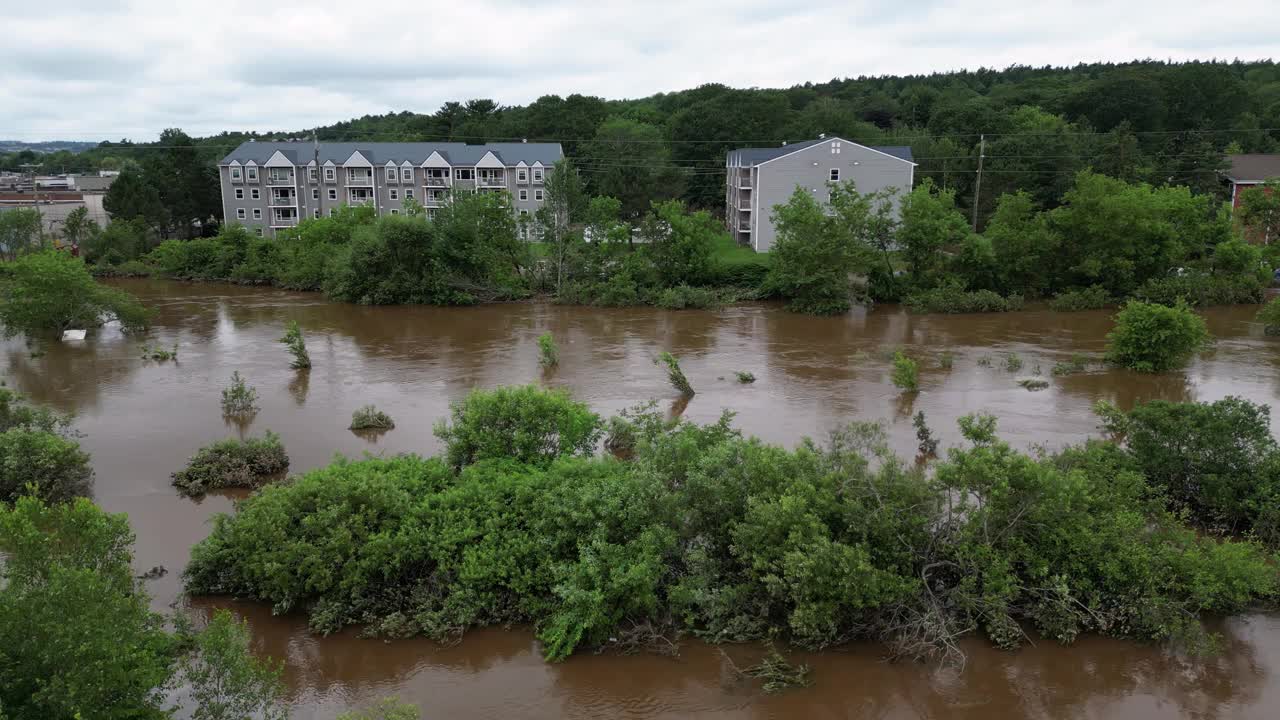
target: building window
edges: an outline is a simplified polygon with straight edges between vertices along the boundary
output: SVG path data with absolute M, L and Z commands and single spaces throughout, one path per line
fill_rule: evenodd
M 413 176 L 413 170 L 410 168 L 402 168 L 402 181 L 407 182 L 412 182 Z
M 459 168 L 454 170 L 454 178 L 460 180 L 473 180 L 473 170 L 469 168 Z
M 261 226 L 257 226 L 256 228 L 255 226 L 255 233 L 257 237 L 262 237 L 263 235 L 263 229 Z
M 406 188 L 404 191 L 404 195 L 405 199 L 412 199 L 414 196 L 414 192 L 412 188 Z
M 517 180 L 520 182 L 526 182 L 528 177 L 526 169 L 517 169 Z
M 319 208 L 315 208 L 314 210 L 313 208 L 313 218 L 319 219 L 320 215 L 320 210 Z
M 535 189 L 534 197 L 535 201 L 539 202 L 543 201 L 543 189 Z
M 326 181 L 331 182 L 335 181 L 336 177 L 336 172 L 335 168 L 331 167 L 325 167 L 325 177 Z
M 391 209 L 390 210 L 390 214 L 394 215 L 398 215 L 399 213 L 399 209 L 393 208 Z
M 308 167 L 308 177 L 309 181 L 313 183 L 317 181 L 317 169 L 314 167 Z
M 436 210 L 429 207 L 426 211 L 426 217 L 433 220 L 436 214 Z
M 262 219 L 262 212 L 261 208 L 253 208 L 253 219 L 258 220 Z
M 245 208 L 237 208 L 236 213 L 237 219 L 243 220 L 246 219 L 246 212 Z
M 252 182 L 256 182 L 258 179 L 257 169 L 254 165 L 250 167 L 246 168 L 246 177 L 248 181 Z
M 523 208 L 519 210 L 519 214 L 522 216 L 528 216 L 529 214 L 529 210 L 527 209 L 523 209 Z
M 391 200 L 399 200 L 398 190 L 392 187 L 389 191 L 389 195 Z
M 335 213 L 335 209 L 334 208 L 330 208 L 328 212 L 330 217 L 333 217 Z
M 312 188 L 311 193 L 313 200 L 319 200 L 319 192 L 318 188 Z
M 543 170 L 536 167 L 533 171 L 533 182 L 543 182 Z
M 396 169 L 391 167 L 385 168 L 385 177 L 387 182 L 394 182 L 397 180 L 397 176 Z
M 829 172 L 829 178 L 830 182 L 840 182 L 840 168 L 831 168 Z
M 328 200 L 337 200 L 337 193 L 335 188 L 328 188 Z
M 519 189 L 519 200 L 524 201 L 528 201 L 528 191 L 525 189 Z
M 235 199 L 240 200 L 244 199 L 244 188 L 235 188 Z
M 242 177 L 241 168 L 237 167 L 230 167 L 230 176 L 233 181 L 240 181 Z
M 250 189 L 251 191 L 251 199 L 257 200 L 260 199 L 260 189 L 255 187 Z

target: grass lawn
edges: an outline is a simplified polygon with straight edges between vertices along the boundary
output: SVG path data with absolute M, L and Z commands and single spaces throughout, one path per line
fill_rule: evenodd
M 728 234 L 716 239 L 716 243 L 713 253 L 714 258 L 719 262 L 727 266 L 754 264 L 769 265 L 770 257 L 768 253 L 758 253 L 749 247 L 738 245 Z

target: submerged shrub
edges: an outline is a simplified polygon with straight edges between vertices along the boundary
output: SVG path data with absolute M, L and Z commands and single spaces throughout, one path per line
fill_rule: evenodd
M 535 465 L 546 465 L 560 457 L 590 455 L 601 433 L 601 419 L 584 403 L 574 401 L 565 390 L 550 390 L 529 385 L 486 390 L 473 390 L 462 402 L 451 405 L 451 422 L 440 421 L 435 427 L 435 434 L 445 444 L 445 454 L 451 466 L 458 469 L 485 459 L 508 459 Z
M 747 384 L 754 383 L 756 379 L 754 375 L 750 372 L 744 371 L 735 371 L 735 375 L 738 382 L 742 384 Z
M 1052 311 L 1077 311 L 1101 309 L 1111 304 L 1112 300 L 1106 288 L 1100 285 L 1093 285 L 1089 287 L 1070 290 L 1058 293 L 1048 304 Z
M 366 405 L 354 412 L 349 429 L 354 430 L 388 430 L 395 428 L 394 422 L 390 416 L 371 405 Z
M 1083 372 L 1087 369 L 1088 359 L 1082 354 L 1077 353 L 1071 356 L 1069 360 L 1055 363 L 1051 371 L 1054 376 L 1060 376 L 1073 374 Z
M 178 346 L 175 342 L 171 349 L 167 350 L 159 346 L 152 346 L 148 343 L 141 346 L 140 351 L 142 359 L 160 362 L 171 360 L 176 360 L 178 355 Z
M 76 442 L 44 430 L 27 427 L 16 427 L 0 432 L 0 504 L 13 502 L 20 496 L 32 494 L 49 503 L 67 502 L 76 497 L 88 495 L 92 476 L 89 457 Z
M 1008 353 L 1006 357 L 1004 365 L 1005 370 L 1009 372 L 1018 372 L 1023 366 L 1023 361 L 1017 353 Z
M 1280 297 L 1276 297 L 1267 303 L 1255 316 L 1255 320 L 1264 324 L 1264 332 L 1268 335 L 1280 335 Z
M 202 448 L 192 457 L 186 468 L 171 475 L 173 483 L 184 495 L 200 496 L 211 490 L 226 488 L 256 488 L 288 469 L 289 459 L 278 435 L 268 430 L 263 438 L 252 438 L 245 440 L 227 439 Z
M 920 291 L 908 295 L 903 301 L 910 312 L 917 313 L 972 313 L 1016 311 L 1021 309 L 1023 302 L 1020 296 L 1003 297 L 991 290 L 966 291 L 957 285 L 947 285 L 928 290 Z
M 907 357 L 900 351 L 895 351 L 893 358 L 893 364 L 891 376 L 892 383 L 897 387 L 905 391 L 912 392 L 918 390 L 918 366 L 917 362 Z
M 719 296 L 715 290 L 708 288 L 693 287 L 686 285 L 681 285 L 661 291 L 654 300 L 654 305 L 660 308 L 673 310 L 690 309 L 714 309 L 721 304 Z
M 293 357 L 290 367 L 296 369 L 307 369 L 311 367 L 311 362 L 299 324 L 295 321 L 289 321 L 285 334 L 278 341 L 286 346 L 288 351 Z
M 223 414 L 229 416 L 254 414 L 258 409 L 257 403 L 258 395 L 255 388 L 247 386 L 243 378 L 238 371 L 233 371 L 231 378 L 231 385 L 223 390 L 221 403 Z
M 1183 302 L 1192 307 L 1203 307 L 1236 304 L 1259 304 L 1263 302 L 1266 285 L 1254 274 L 1214 274 L 1192 273 L 1186 275 L 1150 279 L 1133 292 L 1133 299 L 1170 306 Z
M 1208 343 L 1209 337 L 1205 322 L 1188 307 L 1185 302 L 1179 301 L 1172 307 L 1139 301 L 1130 301 L 1124 305 L 1115 317 L 1115 328 L 1107 337 L 1107 359 L 1122 366 L 1142 372 L 1159 372 L 1179 367 Z
M 919 411 L 913 416 L 912 425 L 915 430 L 918 443 L 918 450 L 922 456 L 931 456 L 935 455 L 938 447 L 938 443 L 937 439 L 933 437 L 931 429 L 928 427 L 926 417 L 924 411 Z
M 558 347 L 553 337 L 550 333 L 543 333 L 537 340 L 539 348 L 540 357 L 539 362 L 542 367 L 547 368 L 557 366 L 559 361 L 559 354 Z
M 661 363 L 665 365 L 667 369 L 669 382 L 671 383 L 672 387 L 686 397 L 692 397 L 696 393 L 682 371 L 678 359 L 669 352 L 663 351 L 654 360 L 655 364 Z

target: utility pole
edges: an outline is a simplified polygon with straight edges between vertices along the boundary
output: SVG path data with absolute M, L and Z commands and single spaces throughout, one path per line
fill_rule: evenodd
M 983 169 L 983 163 L 985 156 L 985 133 L 980 136 L 980 145 L 978 163 L 972 211 L 972 229 L 976 234 L 978 225 L 978 212 L 980 197 L 981 182 Z
M 326 189 L 322 184 L 322 172 L 319 161 L 320 157 L 317 133 L 313 130 L 314 159 L 316 175 L 316 192 L 318 217 L 323 217 L 323 197 Z

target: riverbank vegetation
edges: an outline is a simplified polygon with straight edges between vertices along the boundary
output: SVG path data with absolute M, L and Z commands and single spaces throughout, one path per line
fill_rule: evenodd
M 65 502 L 90 493 L 92 473 L 88 455 L 79 446 L 69 418 L 29 403 L 22 395 L 0 385 L 0 506 L 14 502 L 20 496 L 31 494 L 49 502 Z
M 68 329 L 95 328 L 112 321 L 118 321 L 124 330 L 137 330 L 147 326 L 150 312 L 128 293 L 97 283 L 81 260 L 59 251 L 45 250 L 19 256 L 16 260 L 0 265 L 0 323 L 7 338 L 21 333 L 31 337 L 55 334 Z
M 1107 359 L 1121 366 L 1142 372 L 1160 372 L 1180 367 L 1193 355 L 1209 343 L 1210 337 L 1204 320 L 1190 309 L 1180 298 L 1173 306 L 1131 300 L 1115 315 L 1115 327 L 1107 336 Z
M 226 439 L 202 448 L 192 457 L 186 468 L 173 474 L 172 483 L 185 495 L 200 496 L 212 490 L 228 488 L 255 489 L 271 479 L 281 476 L 288 469 L 289 459 L 278 435 L 268 430 L 262 438 Z
M 1229 407 L 1192 406 L 1224 429 L 1198 439 L 1189 476 L 1178 463 L 1181 442 L 1174 431 L 1143 415 L 1127 420 L 1125 443 L 1093 441 L 1053 453 L 1021 454 L 999 439 L 992 416 L 967 416 L 959 421 L 967 445 L 951 449 L 931 472 L 893 457 L 878 426 L 860 423 L 789 450 L 741 436 L 727 416 L 709 426 L 664 419 L 650 408 L 609 422 L 628 426 L 632 448 L 629 461 L 591 453 L 606 423 L 561 393 L 530 387 L 475 392 L 454 408 L 452 424 L 436 429 L 445 447 L 441 458 L 406 456 L 339 461 L 282 485 L 268 486 L 214 523 L 212 535 L 195 547 L 184 580 L 193 594 L 225 594 L 272 603 L 277 611 L 306 611 L 315 630 L 328 633 L 356 623 L 377 635 L 456 638 L 471 627 L 532 622 L 550 660 L 581 649 L 691 633 L 714 642 L 776 638 L 800 647 L 821 648 L 861 637 L 883 641 L 894 655 L 934 657 L 957 653 L 956 639 L 977 630 L 1001 647 L 1017 647 L 1034 633 L 1066 643 L 1092 632 L 1208 649 L 1213 640 L 1198 621 L 1202 613 L 1230 613 L 1277 597 L 1277 569 L 1261 542 L 1276 539 L 1259 531 L 1277 511 L 1278 496 L 1253 474 L 1275 455 L 1270 445 L 1242 455 L 1234 450 Z M 1235 494 L 1222 494 L 1201 534 L 1184 523 L 1179 483 L 1228 470 Z M 1254 415 L 1244 427 L 1265 433 L 1265 416 Z M 1207 421 L 1198 416 L 1176 427 L 1182 433 Z

